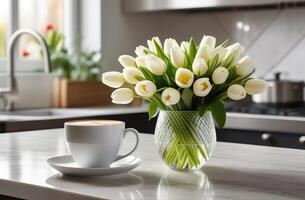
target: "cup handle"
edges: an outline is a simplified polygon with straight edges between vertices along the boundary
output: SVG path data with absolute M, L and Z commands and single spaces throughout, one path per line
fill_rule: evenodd
M 134 133 L 134 134 L 136 137 L 136 143 L 132 150 L 129 152 L 123 155 L 118 155 L 116 159 L 114 160 L 116 161 L 120 160 L 130 155 L 135 151 L 138 146 L 139 140 L 139 133 L 136 129 L 132 128 L 127 128 L 126 130 L 125 128 L 123 135 L 123 137 L 124 139 L 128 132 L 129 133 Z

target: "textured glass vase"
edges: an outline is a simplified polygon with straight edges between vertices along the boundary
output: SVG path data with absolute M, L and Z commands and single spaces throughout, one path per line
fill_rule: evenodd
M 164 162 L 171 168 L 176 170 L 189 171 L 195 170 L 201 168 L 209 159 L 213 152 L 216 142 L 216 135 L 214 123 L 211 112 L 207 112 L 201 117 L 197 111 L 160 111 L 156 126 L 154 140 L 159 154 Z

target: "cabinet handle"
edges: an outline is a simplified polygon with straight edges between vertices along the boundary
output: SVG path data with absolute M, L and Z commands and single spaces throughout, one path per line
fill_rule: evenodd
M 303 145 L 305 145 L 305 136 L 301 136 L 299 139 L 299 143 Z
M 271 142 L 273 139 L 271 135 L 272 134 L 267 133 L 263 133 L 261 136 L 261 139 L 266 142 Z

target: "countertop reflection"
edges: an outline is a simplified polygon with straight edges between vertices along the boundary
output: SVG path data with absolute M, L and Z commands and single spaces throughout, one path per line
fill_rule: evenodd
M 143 164 L 129 173 L 110 177 L 97 177 L 85 178 L 64 176 L 47 165 L 46 159 L 55 156 L 68 154 L 64 139 L 63 129 L 37 131 L 5 134 L 0 135 L 0 189 L 0 193 L 5 195 L 28 199 L 124 199 L 128 200 L 145 199 L 169 200 L 176 199 L 200 199 L 204 200 L 233 199 L 280 199 L 304 199 L 305 195 L 305 151 L 299 150 L 277 148 L 227 143 L 218 143 L 213 157 L 201 171 L 190 173 L 174 171 L 165 166 L 157 154 L 154 148 L 152 135 L 141 134 L 139 147 L 135 154 L 143 159 Z M 133 138 L 129 137 L 123 146 L 123 151 L 129 148 Z

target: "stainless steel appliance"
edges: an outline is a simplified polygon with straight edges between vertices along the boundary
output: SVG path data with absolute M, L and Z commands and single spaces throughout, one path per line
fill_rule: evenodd
M 226 125 L 224 129 L 219 129 L 217 137 L 221 141 L 243 143 L 261 145 L 292 148 L 305 149 L 305 103 L 297 104 L 286 106 L 275 104 L 260 104 L 248 102 L 240 103 L 242 102 L 227 102 L 226 107 L 228 112 Z
M 281 72 L 276 72 L 273 80 L 267 80 L 270 85 L 270 87 L 263 93 L 258 95 L 254 95 L 252 98 L 255 103 L 273 104 L 280 105 L 286 105 L 299 104 L 303 103 L 304 99 L 304 82 L 302 81 L 282 80 L 280 76 L 281 76 Z
M 166 10 L 177 10 L 200 9 L 214 9 L 221 8 L 242 7 L 254 7 L 271 6 L 288 5 L 293 4 L 304 3 L 304 0 L 186 0 L 129 0 L 122 0 L 123 7 L 126 12 L 142 12 Z

